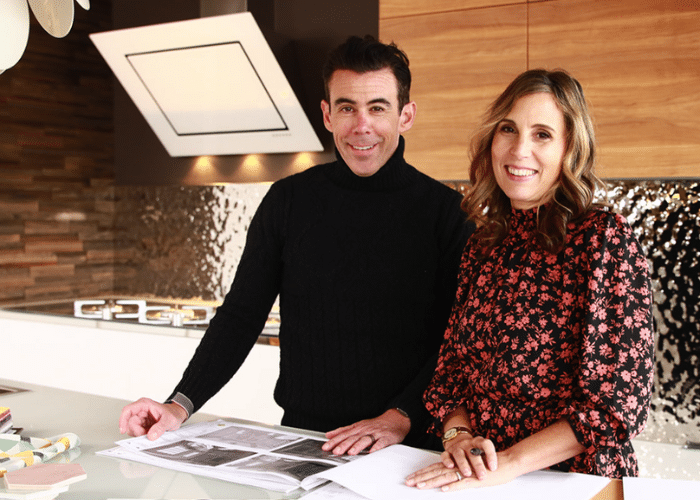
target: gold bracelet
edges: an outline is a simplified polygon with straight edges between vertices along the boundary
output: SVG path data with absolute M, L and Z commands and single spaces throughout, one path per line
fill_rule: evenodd
M 443 445 L 447 442 L 455 438 L 461 434 L 470 434 L 468 435 L 473 436 L 472 430 L 465 426 L 455 426 L 457 427 L 452 427 L 446 431 L 443 435 L 442 439 Z

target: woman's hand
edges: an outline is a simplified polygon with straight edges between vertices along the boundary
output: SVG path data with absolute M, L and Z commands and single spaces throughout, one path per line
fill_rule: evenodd
M 442 464 L 449 469 L 457 468 L 463 477 L 470 477 L 474 476 L 478 479 L 483 479 L 486 475 L 487 470 L 495 471 L 498 466 L 498 459 L 496 451 L 492 441 L 480 436 L 474 437 L 469 435 L 450 440 L 445 443 L 445 450 L 441 455 Z
M 440 488 L 444 491 L 452 491 L 460 489 L 504 484 L 526 473 L 546 468 L 584 452 L 586 448 L 578 442 L 571 426 L 565 419 L 560 419 L 553 424 L 515 444 L 511 447 L 496 453 L 493 444 L 490 440 L 465 434 L 446 442 L 441 462 L 422 469 L 407 477 L 406 484 L 421 489 Z M 483 453 L 478 455 L 471 453 L 472 448 L 482 449 Z
M 450 491 L 467 487 L 481 486 L 487 484 L 498 484 L 511 480 L 503 477 L 500 482 L 484 481 L 498 469 L 498 456 L 492 442 L 485 438 L 466 435 L 458 437 L 446 442 L 444 451 L 441 456 L 441 462 L 429 466 L 414 473 L 407 477 L 406 484 L 421 489 L 428 489 L 440 487 L 445 491 Z
M 455 491 L 463 489 L 493 486 L 508 483 L 520 475 L 514 464 L 507 460 L 502 460 L 497 470 L 489 470 L 483 478 L 478 478 L 474 476 L 468 477 L 464 477 L 459 469 L 446 467 L 442 462 L 437 463 L 425 468 L 410 475 L 406 481 L 406 485 L 424 489 L 439 488 L 445 492 Z

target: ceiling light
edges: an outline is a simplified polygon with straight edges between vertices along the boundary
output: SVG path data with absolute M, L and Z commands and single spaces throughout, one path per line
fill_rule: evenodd
M 0 5 L 0 73 L 13 66 L 18 62 L 25 50 L 28 40 L 30 23 L 29 6 L 42 27 L 51 35 L 57 38 L 62 38 L 68 34 L 73 24 L 74 14 L 73 0 L 1 0 Z M 89 0 L 75 0 L 84 10 L 89 10 L 90 6 Z

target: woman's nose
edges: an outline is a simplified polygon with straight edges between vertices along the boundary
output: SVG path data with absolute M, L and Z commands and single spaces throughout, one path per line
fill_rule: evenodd
M 530 142 L 527 137 L 523 136 L 517 136 L 513 141 L 511 145 L 510 152 L 513 156 L 519 158 L 523 158 L 529 156 L 531 150 L 531 146 Z

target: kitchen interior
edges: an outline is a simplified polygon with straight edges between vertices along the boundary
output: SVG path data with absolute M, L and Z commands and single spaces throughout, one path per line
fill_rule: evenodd
M 700 134 L 700 2 L 559 0 L 528 1 L 438 0 L 429 3 L 412 0 L 233 0 L 91 0 L 88 11 L 77 6 L 72 30 L 62 39 L 49 35 L 32 15 L 27 48 L 18 63 L 0 74 L 0 339 L 4 355 L 0 378 L 131 400 L 146 395 L 158 400 L 168 396 L 231 282 L 244 243 L 247 225 L 272 181 L 334 158 L 332 139 L 322 126 L 319 102 L 323 94 L 319 67 L 327 51 L 351 34 L 370 33 L 395 42 L 408 53 L 414 77 L 412 97 L 419 104 L 416 125 L 406 134 L 407 160 L 421 170 L 465 193 L 468 138 L 482 111 L 515 74 L 532 67 L 564 67 L 582 82 L 592 106 L 601 151 L 600 172 L 609 183 L 609 191 L 600 195 L 627 217 L 647 254 L 652 273 L 657 344 L 652 414 L 645 432 L 635 440 L 643 476 L 691 479 L 700 466 L 700 333 L 698 322 L 698 258 L 700 254 Z M 170 154 L 93 42 L 90 34 L 250 11 L 275 56 L 317 138 L 318 150 L 270 152 Z M 241 372 L 202 411 L 270 423 L 278 423 L 281 412 L 272 399 L 278 359 L 275 331 L 280 318 L 274 313 Z M 58 371 L 53 364 L 32 361 L 42 358 L 69 360 Z

